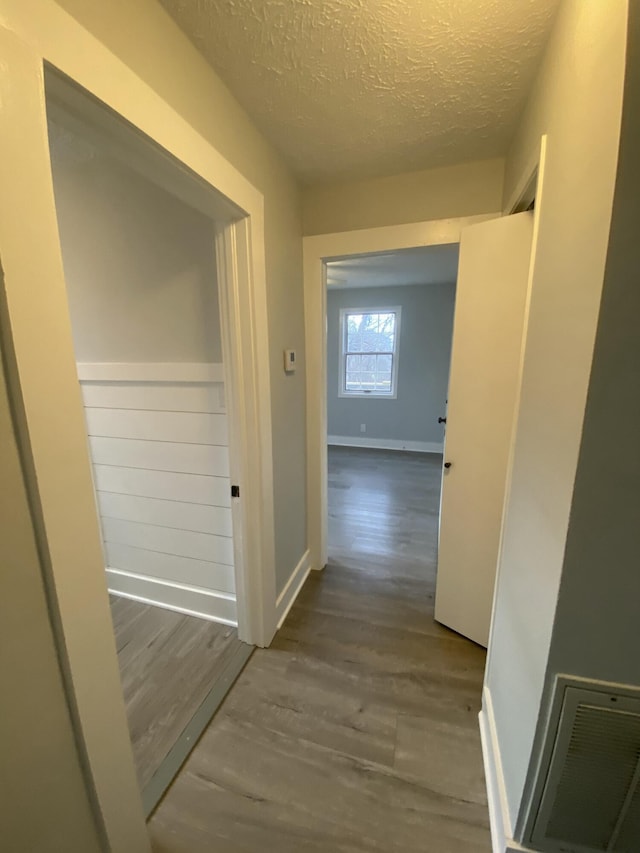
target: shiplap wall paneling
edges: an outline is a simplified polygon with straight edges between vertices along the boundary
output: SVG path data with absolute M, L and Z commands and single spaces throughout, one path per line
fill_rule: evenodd
M 234 594 L 235 588 L 234 567 L 186 557 L 155 552 L 119 543 L 108 542 L 104 545 L 109 567 L 134 574 L 152 577 L 171 582 L 177 577 L 181 577 L 186 585 L 205 588 L 209 585 L 224 593 Z
M 108 465 L 94 464 L 94 476 L 96 488 L 101 491 L 135 496 L 148 497 L 221 507 L 231 507 L 230 488 L 230 480 L 228 476 L 203 475 L 124 467 L 117 465 Z
M 99 497 L 101 514 L 112 519 L 127 520 L 189 531 L 214 534 L 231 538 L 232 530 L 230 508 L 147 497 L 141 497 L 101 491 Z
M 103 539 L 109 588 L 112 592 L 234 624 L 236 616 L 234 562 L 229 470 L 228 433 L 221 365 L 85 364 L 79 368 Z
M 93 436 L 89 438 L 91 452 L 94 463 L 169 472 L 199 474 L 206 472 L 225 477 L 229 477 L 229 459 L 227 447 L 195 444 Z
M 94 408 L 148 410 L 170 412 L 225 413 L 223 384 L 185 383 L 181 384 L 171 383 L 141 384 L 117 382 L 106 383 L 84 382 L 82 386 L 85 407 Z
M 211 414 L 188 412 L 122 409 L 84 407 L 89 436 L 121 438 L 131 439 L 228 447 L 227 419 L 225 414 Z
M 233 566 L 233 545 L 231 537 L 196 532 L 165 527 L 133 521 L 110 518 L 102 515 L 104 542 L 115 542 L 171 555 L 188 557 Z M 182 582 L 177 577 L 175 582 Z

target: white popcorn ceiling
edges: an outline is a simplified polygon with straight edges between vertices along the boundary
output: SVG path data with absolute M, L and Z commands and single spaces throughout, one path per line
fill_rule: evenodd
M 159 0 L 195 44 L 269 140 L 278 148 L 296 174 L 306 183 L 387 175 L 505 154 L 541 57 L 559 0 Z

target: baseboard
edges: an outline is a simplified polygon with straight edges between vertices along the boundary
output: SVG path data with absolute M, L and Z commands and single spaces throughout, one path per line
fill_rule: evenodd
M 287 616 L 310 571 L 310 551 L 306 550 L 281 593 L 278 597 L 276 603 L 276 610 L 277 628 L 280 628 Z
M 479 715 L 479 720 L 484 768 L 487 790 L 492 846 L 493 853 L 534 853 L 530 849 L 521 845 L 512 839 L 512 831 L 508 809 L 504 779 L 490 691 L 485 685 L 483 692 L 482 710 Z
M 391 439 L 367 438 L 358 437 L 329 435 L 327 438 L 328 445 L 376 449 L 382 449 L 432 453 L 437 453 L 441 454 L 443 451 L 443 442 L 410 441 Z
M 109 593 L 186 614 L 232 626 L 237 626 L 237 613 L 235 595 L 196 587 L 173 583 L 112 568 L 106 568 L 107 584 Z

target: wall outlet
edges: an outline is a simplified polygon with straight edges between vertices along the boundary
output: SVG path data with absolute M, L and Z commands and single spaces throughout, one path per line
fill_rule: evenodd
M 366 424 L 361 424 L 360 427 L 360 431 L 361 433 L 365 433 L 366 431 Z

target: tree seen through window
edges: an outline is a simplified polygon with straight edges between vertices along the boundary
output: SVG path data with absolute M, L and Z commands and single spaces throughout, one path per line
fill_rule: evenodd
M 393 394 L 393 364 L 396 347 L 396 329 L 397 323 L 396 310 L 370 312 L 346 312 L 344 318 L 344 340 L 343 345 L 344 367 L 344 382 L 343 391 L 347 393 L 360 393 Z

